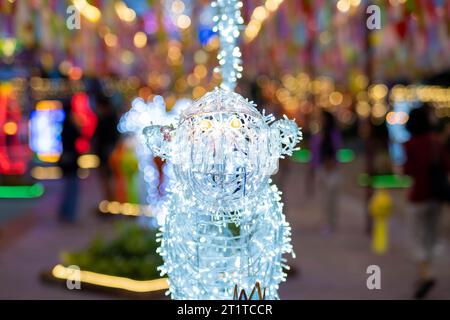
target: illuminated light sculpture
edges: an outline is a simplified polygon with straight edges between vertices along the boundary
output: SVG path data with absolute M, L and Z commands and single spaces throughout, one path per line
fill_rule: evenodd
M 278 159 L 292 154 L 301 138 L 301 133 L 295 122 L 286 118 L 276 121 L 272 115 L 260 114 L 254 104 L 233 91 L 241 70 L 239 54 L 229 54 L 239 52 L 235 42 L 240 33 L 236 25 L 241 23 L 240 12 L 241 3 L 235 0 L 219 0 L 212 5 L 217 8 L 219 19 L 215 19 L 222 46 L 219 60 L 224 80 L 221 87 L 209 92 L 182 112 L 177 123 L 168 125 L 156 122 L 145 128 L 143 133 L 153 154 L 167 160 L 174 168 L 174 181 L 164 204 L 167 213 L 160 237 L 161 245 L 159 251 L 165 263 L 160 268 L 162 275 L 167 274 L 169 278 L 169 293 L 173 299 L 233 299 L 236 286 L 249 293 L 257 284 L 265 289 L 265 299 L 278 299 L 278 285 L 287 278 L 283 268 L 288 268 L 283 253 L 293 253 L 290 241 L 291 231 L 283 213 L 280 193 L 269 177 L 278 170 Z
M 131 109 L 122 116 L 119 122 L 118 127 L 119 132 L 131 134 L 132 136 L 137 138 L 141 137 L 142 130 L 150 123 L 157 123 L 163 125 L 170 125 L 176 123 L 178 117 L 182 110 L 193 102 L 189 99 L 179 99 L 174 105 L 169 112 L 167 112 L 165 102 L 161 96 L 157 96 L 151 101 L 146 102 L 141 98 L 137 98 L 133 100 Z M 141 198 L 145 198 L 143 202 L 148 204 L 152 212 L 152 216 L 155 217 L 159 225 L 164 222 L 165 212 L 161 206 L 166 193 L 165 191 L 171 180 L 172 172 L 171 164 L 164 164 L 162 168 L 162 172 L 159 171 L 153 159 L 154 157 L 150 150 L 146 147 L 145 139 L 139 139 L 135 143 L 135 150 L 138 161 L 138 165 L 142 178 L 140 182 L 143 186 L 144 193 Z
M 168 160 L 173 165 L 176 182 L 171 188 L 165 205 L 168 213 L 163 227 L 160 252 L 164 260 L 161 272 L 169 275 L 170 291 L 174 299 L 232 299 L 235 284 L 249 292 L 258 281 L 266 290 L 266 299 L 278 299 L 277 291 L 279 283 L 285 279 L 283 253 L 292 252 L 290 241 L 290 228 L 282 212 L 280 193 L 274 185 L 270 185 L 270 176 L 276 172 L 279 158 L 291 154 L 302 137 L 295 122 L 286 118 L 275 122 L 273 117 L 260 114 L 253 104 L 236 93 L 215 88 L 183 112 L 177 125 L 163 126 L 155 124 L 146 128 L 143 132 L 153 153 Z

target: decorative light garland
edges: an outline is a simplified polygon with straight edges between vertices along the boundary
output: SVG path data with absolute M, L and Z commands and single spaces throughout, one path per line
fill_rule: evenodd
M 237 79 L 241 78 L 243 69 L 241 57 L 242 55 L 239 47 L 237 44 L 240 33 L 240 28 L 244 21 L 239 10 L 242 6 L 242 2 L 235 0 L 218 0 L 211 3 L 212 7 L 217 9 L 217 13 L 213 19 L 215 25 L 212 30 L 219 33 L 219 38 L 221 47 L 217 57 L 220 65 L 213 70 L 222 74 L 223 81 L 220 87 L 227 90 L 234 90 Z

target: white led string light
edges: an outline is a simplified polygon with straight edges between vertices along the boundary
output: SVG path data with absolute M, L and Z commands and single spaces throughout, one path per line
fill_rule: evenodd
M 170 112 L 167 112 L 165 102 L 161 96 L 157 96 L 151 101 L 146 102 L 141 98 L 135 98 L 132 102 L 132 108 L 122 116 L 118 125 L 118 131 L 139 138 L 134 142 L 136 157 L 137 155 L 139 170 L 141 174 L 140 181 L 144 188 L 144 194 L 145 202 L 149 205 L 153 217 L 155 217 L 159 226 L 163 223 L 166 213 L 162 204 L 166 194 L 166 190 L 170 185 L 173 179 L 173 170 L 170 164 L 164 164 L 162 170 L 164 177 L 160 179 L 160 173 L 153 160 L 154 156 L 146 145 L 145 139 L 142 139 L 142 130 L 149 124 L 170 125 L 178 120 L 178 117 L 182 110 L 193 102 L 188 99 L 179 99 L 172 108 Z M 159 186 L 160 180 L 164 182 Z
M 238 40 L 240 33 L 240 28 L 243 23 L 243 19 L 240 10 L 242 6 L 242 2 L 235 0 L 219 0 L 211 2 L 211 6 L 217 10 L 217 14 L 213 18 L 215 25 L 212 30 L 219 33 L 220 49 L 217 58 L 219 62 L 219 66 L 215 68 L 215 72 L 220 72 L 222 75 L 222 82 L 220 87 L 227 90 L 235 90 L 237 79 L 241 78 L 243 69 L 240 49 L 238 45 Z

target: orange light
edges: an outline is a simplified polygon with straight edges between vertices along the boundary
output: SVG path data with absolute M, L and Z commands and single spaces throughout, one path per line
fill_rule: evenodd
M 81 68 L 77 67 L 71 67 L 69 70 L 69 78 L 72 80 L 80 80 L 83 74 L 83 72 Z
M 39 160 L 43 161 L 44 162 L 54 163 L 58 161 L 60 157 L 60 154 L 38 154 L 37 156 Z
M 62 107 L 62 105 L 60 101 L 54 100 L 43 100 L 36 103 L 36 110 L 50 110 L 61 109 Z
M 4 133 L 7 135 L 13 135 L 17 133 L 18 128 L 17 123 L 10 121 L 12 122 L 6 122 L 3 127 Z

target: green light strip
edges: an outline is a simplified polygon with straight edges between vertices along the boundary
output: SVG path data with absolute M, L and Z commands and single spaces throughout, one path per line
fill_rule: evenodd
M 44 192 L 44 186 L 40 183 L 36 183 L 30 186 L 0 186 L 0 198 L 34 198 L 42 196 Z
M 343 163 L 349 163 L 355 160 L 355 154 L 353 150 L 349 149 L 339 149 L 336 155 L 338 162 Z
M 355 160 L 355 154 L 353 150 L 344 148 L 338 150 L 336 156 L 336 160 L 340 163 L 349 163 Z M 303 148 L 299 150 L 294 152 L 292 156 L 292 160 L 296 162 L 303 163 L 309 163 L 311 160 L 312 155 L 311 154 L 310 150 Z
M 405 188 L 409 188 L 412 184 L 412 178 L 408 176 L 390 175 L 376 175 L 371 177 L 367 174 L 361 174 L 358 178 L 358 184 L 362 187 L 366 187 L 370 186 L 375 189 L 384 189 Z
M 301 149 L 296 151 L 295 151 L 292 156 L 292 160 L 296 162 L 305 163 L 306 163 L 310 162 L 311 158 L 311 152 L 307 149 Z

